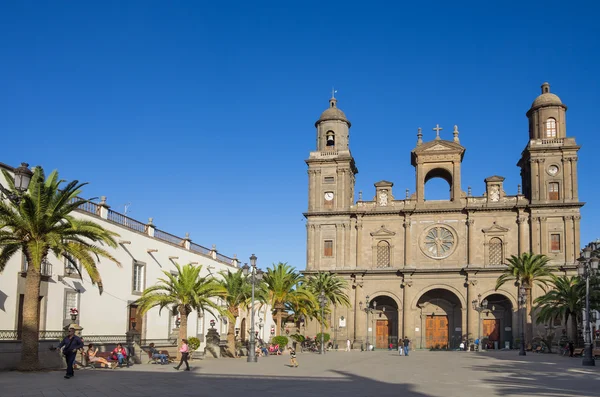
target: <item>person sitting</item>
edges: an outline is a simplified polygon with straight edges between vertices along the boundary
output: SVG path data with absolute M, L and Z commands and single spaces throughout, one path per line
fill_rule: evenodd
M 127 353 L 121 343 L 119 343 L 116 348 L 112 351 L 112 359 L 118 361 L 118 366 L 122 368 L 123 362 L 127 362 Z
M 266 346 L 262 345 L 260 348 L 264 357 L 268 357 L 269 353 L 268 348 L 267 350 Z
M 86 352 L 85 351 L 85 355 L 87 358 L 88 363 L 92 364 L 96 363 L 100 363 L 101 368 L 104 365 L 105 368 L 110 368 L 114 369 L 115 366 L 111 366 L 111 365 L 106 359 L 101 357 L 97 357 L 98 349 L 94 347 L 94 345 L 90 343 Z
M 149 351 L 153 359 L 159 359 L 162 365 L 168 364 L 168 356 L 165 354 L 160 353 L 155 347 L 155 343 L 150 343 L 149 347 Z

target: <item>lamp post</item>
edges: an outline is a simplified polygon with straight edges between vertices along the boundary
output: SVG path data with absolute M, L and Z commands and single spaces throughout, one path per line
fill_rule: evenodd
M 519 356 L 526 356 L 525 343 L 525 316 L 526 318 L 524 307 L 526 300 L 527 292 L 525 287 L 521 285 L 518 291 L 518 302 L 521 321 L 520 328 L 520 340 L 521 338 L 520 345 Z
M 586 284 L 585 307 L 585 316 L 584 351 L 582 363 L 583 366 L 595 366 L 595 361 L 592 352 L 592 343 L 590 317 L 591 317 L 590 308 L 590 297 L 589 284 L 590 278 L 597 274 L 600 258 L 593 256 L 598 248 L 598 244 L 596 242 L 588 244 L 582 251 L 583 255 L 578 260 L 578 275 L 583 279 L 585 279 Z
M 250 276 L 249 280 L 252 286 L 251 291 L 251 328 L 249 345 L 249 349 L 248 353 L 247 362 L 257 362 L 257 358 L 255 350 L 256 341 L 255 328 L 255 307 L 254 303 L 255 289 L 255 285 L 262 280 L 263 273 L 260 269 L 256 269 L 256 264 L 257 258 L 253 253 L 250 258 L 251 267 L 246 264 L 242 267 L 243 274 L 246 276 Z
M 321 335 L 320 354 L 324 354 L 325 353 L 324 344 L 324 309 L 327 303 L 327 299 L 323 290 L 321 290 L 318 300 L 319 300 L 319 304 L 321 309 Z
M 33 173 L 28 167 L 29 165 L 28 163 L 22 162 L 20 167 L 14 169 L 14 186 L 17 191 L 17 193 L 7 189 L 0 183 L 0 190 L 13 204 L 18 205 L 22 198 L 22 194 L 28 189 Z
M 360 310 L 364 311 L 366 314 L 366 340 L 365 338 L 366 344 L 366 351 L 369 351 L 369 335 L 368 331 L 369 321 L 369 313 L 372 313 L 375 309 L 376 305 L 376 301 L 373 301 L 373 308 L 371 308 L 369 304 L 370 302 L 370 298 L 368 295 L 365 297 L 366 303 L 364 308 L 361 306 L 363 306 L 362 302 L 359 302 Z
M 478 312 L 478 338 L 479 342 L 478 347 L 478 351 L 481 351 L 482 342 L 481 337 L 481 313 L 485 310 L 487 309 L 488 303 L 487 299 L 481 300 L 482 295 L 480 293 L 477 300 L 473 300 L 472 303 L 473 309 Z

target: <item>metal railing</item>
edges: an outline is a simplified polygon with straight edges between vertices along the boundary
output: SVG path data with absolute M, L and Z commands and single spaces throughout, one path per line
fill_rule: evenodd
M 66 335 L 65 331 L 61 330 L 43 330 L 39 332 L 39 340 L 62 340 Z M 22 336 L 22 330 L 0 330 L 0 341 L 17 341 L 21 340 Z
M 196 253 L 202 254 L 207 256 L 210 255 L 211 250 L 205 247 L 195 243 L 191 243 L 190 246 L 190 250 Z
M 110 221 L 126 227 L 135 231 L 141 232 L 142 233 L 146 233 L 146 224 L 143 223 L 128 217 L 124 215 L 109 209 L 108 211 L 108 215 L 107 219 Z
M 69 203 L 75 203 L 79 202 L 81 204 L 76 208 L 79 210 L 95 215 L 99 216 L 100 214 L 100 208 L 97 204 L 78 197 L 76 197 L 69 200 Z
M 160 240 L 182 247 L 184 247 L 184 239 L 158 229 L 155 229 L 154 233 L 154 237 Z
M 230 264 L 230 266 L 233 262 L 233 258 L 228 257 L 219 253 L 217 253 L 216 256 L 216 260 L 221 262 L 223 263 Z

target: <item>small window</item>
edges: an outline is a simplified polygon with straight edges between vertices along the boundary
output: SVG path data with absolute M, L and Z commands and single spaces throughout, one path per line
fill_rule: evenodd
M 324 243 L 324 256 L 327 257 L 333 257 L 333 240 L 325 240 Z
M 335 177 L 331 176 L 327 176 L 325 177 L 324 178 L 324 183 L 329 184 L 335 183 Z
M 546 137 L 553 138 L 557 136 L 557 129 L 556 120 L 553 118 L 548 118 L 546 122 Z
M 65 291 L 65 297 L 63 313 L 63 320 L 71 320 L 72 309 L 78 310 L 78 293 L 75 291 Z
M 377 245 L 377 267 L 390 267 L 391 264 L 390 246 L 389 242 L 385 241 L 379 241 Z
M 133 271 L 133 291 L 142 293 L 145 287 L 145 264 L 138 262 L 134 262 Z
M 559 200 L 560 198 L 559 187 L 559 183 L 557 182 L 553 182 L 549 183 L 549 200 Z
M 560 251 L 561 249 L 561 243 L 560 234 L 551 234 L 551 239 L 550 237 L 551 243 L 551 251 L 556 252 Z
M 503 258 L 502 241 L 499 237 L 495 237 L 489 240 L 489 265 L 501 265 L 503 262 Z

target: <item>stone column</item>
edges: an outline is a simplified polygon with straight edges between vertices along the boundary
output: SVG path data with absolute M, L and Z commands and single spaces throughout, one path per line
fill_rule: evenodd
M 314 210 L 315 201 L 314 203 L 315 191 L 316 187 L 315 186 L 315 171 L 310 169 L 307 172 L 309 181 L 308 192 L 309 190 L 308 205 L 308 210 L 310 211 Z
M 410 218 L 406 217 L 403 224 L 405 229 L 404 237 L 404 267 L 408 267 L 411 263 L 411 249 L 412 245 L 411 236 L 411 226 L 412 222 L 411 222 Z
M 578 186 L 577 165 L 577 157 L 572 157 L 570 158 L 571 166 L 572 188 L 572 197 L 574 201 L 578 201 Z
M 461 197 L 461 183 L 460 166 L 460 162 L 456 161 L 452 161 L 453 167 L 453 172 L 452 201 L 459 201 Z
M 565 244 L 565 263 L 575 263 L 574 244 L 573 245 L 574 240 L 573 225 L 573 216 L 563 216 L 564 221 L 565 239 L 564 246 Z
M 541 224 L 540 227 L 541 230 L 540 235 L 541 247 L 540 249 L 541 253 L 546 254 L 549 252 L 548 242 L 547 225 L 547 217 L 544 216 L 539 218 Z
M 530 159 L 531 166 L 532 170 L 532 178 L 535 178 L 538 182 L 538 183 L 533 183 L 533 181 L 531 185 L 532 195 L 532 200 L 539 200 L 540 195 L 539 190 L 539 166 L 537 160 L 535 159 Z
M 423 174 L 422 165 L 417 163 L 416 170 L 416 185 L 417 201 L 419 202 L 423 202 L 424 198 L 424 178 Z
M 477 281 L 472 274 L 468 274 L 466 282 L 467 286 L 466 303 L 467 307 L 465 308 L 466 318 L 466 331 L 464 332 L 468 338 L 475 340 L 479 336 L 475 334 L 477 334 L 478 330 L 477 323 L 478 319 L 477 312 L 472 309 L 471 301 L 477 299 L 477 290 L 476 292 Z
M 469 266 L 474 264 L 474 252 L 473 252 L 475 244 L 474 239 L 475 232 L 474 231 L 474 222 L 469 213 L 469 217 L 466 221 L 468 237 L 467 240 L 467 263 Z
M 569 201 L 573 199 L 573 191 L 571 169 L 571 162 L 569 158 L 562 158 L 563 168 L 562 172 L 564 183 L 564 197 L 565 201 Z
M 545 177 L 546 173 L 544 167 L 544 165 L 545 159 L 540 159 L 536 160 L 539 162 L 538 168 L 539 176 L 539 199 L 542 200 L 548 200 L 548 196 L 547 196 L 545 180 L 547 179 Z
M 526 237 L 527 216 L 521 214 L 517 217 L 518 229 L 519 232 L 518 237 L 518 251 L 519 255 L 525 252 L 530 252 L 527 248 L 528 239 Z
M 313 268 L 320 269 L 321 259 L 320 261 L 321 255 L 321 242 L 320 225 L 314 225 L 313 236 L 313 241 L 312 239 L 313 247 Z
M 531 251 L 535 254 L 540 254 L 540 242 L 539 217 L 533 216 L 531 216 Z
M 336 268 L 341 268 L 343 265 L 343 234 L 342 225 L 340 224 L 335 224 L 336 234 L 336 249 L 335 258 Z
M 357 219 L 356 228 L 356 259 L 355 268 L 359 268 L 359 266 L 363 266 L 361 255 L 362 255 L 362 251 L 361 247 L 362 243 L 362 227 L 363 229 L 362 221 L 361 219 Z
M 580 222 L 581 216 L 577 215 L 573 217 L 574 222 L 573 227 L 573 233 L 574 253 L 576 257 L 578 257 L 580 252 Z

